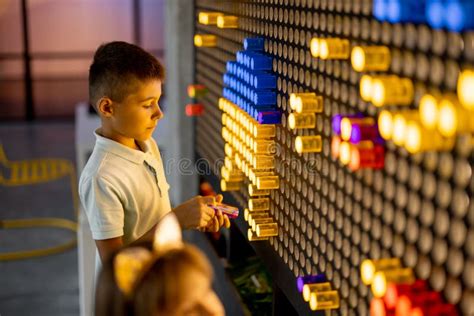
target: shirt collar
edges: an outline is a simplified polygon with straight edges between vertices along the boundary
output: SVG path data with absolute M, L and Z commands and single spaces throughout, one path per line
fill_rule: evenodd
M 104 137 L 99 134 L 97 129 L 94 133 L 96 137 L 96 146 L 100 147 L 103 150 L 123 158 L 137 164 L 142 164 L 145 160 L 149 161 L 152 155 L 151 149 L 147 142 L 138 142 L 138 144 L 142 150 L 135 150 L 108 138 Z

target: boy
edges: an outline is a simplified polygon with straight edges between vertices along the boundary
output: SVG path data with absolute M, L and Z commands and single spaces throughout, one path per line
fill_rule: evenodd
M 119 248 L 132 242 L 150 239 L 153 235 L 157 223 L 162 216 L 171 211 L 175 213 L 182 228 L 196 228 L 207 231 L 217 231 L 222 226 L 230 227 L 228 216 L 207 207 L 221 202 L 223 196 L 211 197 L 196 197 L 171 210 L 168 192 L 169 186 L 166 180 L 159 150 L 155 142 L 151 136 L 158 122 L 164 116 L 158 104 L 161 94 L 161 85 L 164 78 L 164 69 L 155 57 L 137 46 L 123 42 L 112 42 L 100 46 L 96 52 L 89 73 L 89 93 L 90 101 L 101 118 L 101 127 L 95 131 L 96 143 L 92 154 L 81 175 L 79 183 L 79 194 L 87 215 L 90 227 L 102 262 Z

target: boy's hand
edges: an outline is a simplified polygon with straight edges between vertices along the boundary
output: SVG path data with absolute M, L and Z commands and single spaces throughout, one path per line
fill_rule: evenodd
M 224 226 L 224 227 L 229 228 L 230 226 L 230 221 L 227 215 L 222 213 L 220 210 L 217 210 L 216 215 L 203 230 L 203 231 L 210 232 L 217 232 L 221 229 L 220 228 Z M 222 202 L 223 198 L 224 197 L 220 194 L 216 196 L 216 203 L 218 204 Z
M 216 205 L 216 198 L 212 196 L 208 196 L 204 197 L 200 196 L 197 196 L 193 198 L 173 209 L 175 213 L 182 228 L 186 229 L 193 228 L 204 228 L 208 226 L 212 221 L 215 216 L 215 211 L 211 208 L 207 205 Z M 222 195 L 220 199 L 222 201 Z

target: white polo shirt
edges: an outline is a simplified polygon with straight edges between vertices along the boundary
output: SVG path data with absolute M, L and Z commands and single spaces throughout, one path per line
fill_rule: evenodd
M 94 240 L 101 240 L 123 236 L 123 244 L 128 244 L 138 239 L 151 229 L 164 215 L 171 211 L 171 207 L 168 193 L 169 187 L 165 177 L 163 165 L 158 147 L 152 138 L 145 142 L 138 143 L 142 151 L 132 149 L 119 143 L 99 135 L 96 130 L 96 143 L 93 151 L 81 175 L 79 183 L 79 195 L 87 216 Z

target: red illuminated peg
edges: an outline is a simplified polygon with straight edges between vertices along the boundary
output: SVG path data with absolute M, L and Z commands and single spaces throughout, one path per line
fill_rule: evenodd
M 422 315 L 435 315 L 430 313 L 430 309 L 435 306 L 441 304 L 441 298 L 439 292 L 429 291 L 424 292 L 411 293 L 400 296 L 396 305 L 395 312 L 396 316 L 402 316 L 410 315 L 413 309 L 417 309 L 420 314 L 421 311 Z
M 186 115 L 191 117 L 192 116 L 200 116 L 203 114 L 204 110 L 204 106 L 201 104 L 188 104 L 185 109 Z
M 371 142 L 365 141 L 367 142 L 361 142 L 359 146 L 353 145 L 351 148 L 349 168 L 354 171 L 364 168 L 382 169 L 384 166 L 385 151 L 383 146 L 374 144 Z M 367 145 L 363 143 L 371 143 Z
M 410 284 L 390 284 L 387 286 L 387 290 L 385 295 L 383 299 L 388 309 L 395 309 L 399 298 L 403 295 L 406 295 L 410 293 L 418 293 L 423 292 L 427 290 L 427 286 L 425 281 L 421 280 L 416 280 L 414 284 L 408 285 Z
M 394 316 L 395 314 L 393 308 L 392 310 L 388 309 L 386 305 L 382 299 L 380 298 L 373 298 L 370 304 L 370 316 Z

